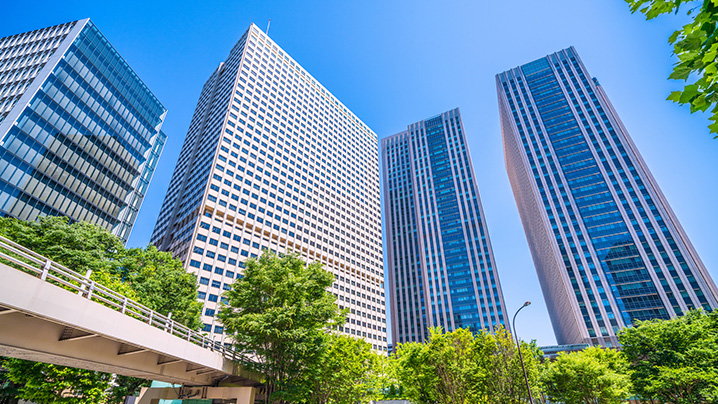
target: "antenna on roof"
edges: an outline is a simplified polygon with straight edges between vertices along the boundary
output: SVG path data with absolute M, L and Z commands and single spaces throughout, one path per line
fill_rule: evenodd
M 266 31 L 266 35 L 268 35 L 268 32 L 270 27 L 271 21 L 271 17 L 268 22 L 268 23 Z

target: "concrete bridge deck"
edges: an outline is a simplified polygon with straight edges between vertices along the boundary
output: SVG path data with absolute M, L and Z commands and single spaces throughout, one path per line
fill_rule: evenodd
M 208 339 L 200 333 L 189 329 L 92 281 L 85 276 L 51 261 L 0 236 L 0 355 L 162 381 L 189 386 L 216 386 L 220 382 L 237 386 L 256 386 L 260 384 L 261 376 L 247 370 L 240 364 L 248 359 L 237 357 L 234 351 Z

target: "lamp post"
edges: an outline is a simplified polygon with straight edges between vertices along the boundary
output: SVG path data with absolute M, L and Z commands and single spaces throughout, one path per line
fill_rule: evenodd
M 516 312 L 513 317 L 512 322 L 512 326 L 515 336 L 521 364 L 524 376 L 529 397 L 530 404 L 534 404 L 531 391 L 526 371 L 520 347 L 520 343 L 515 325 L 515 320 L 518 313 L 524 308 L 530 305 L 531 303 L 530 301 L 526 301 Z

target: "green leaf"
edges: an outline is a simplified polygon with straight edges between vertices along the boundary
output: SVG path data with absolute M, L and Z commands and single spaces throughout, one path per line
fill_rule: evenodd
M 702 59 L 702 60 L 704 63 L 708 63 L 715 62 L 716 60 L 716 56 L 718 53 L 717 51 L 709 51 L 707 52 L 706 52 Z
M 682 104 L 690 102 L 694 98 L 699 94 L 699 90 L 697 85 L 693 84 L 694 85 L 687 85 L 681 95 L 678 102 Z
M 706 97 L 696 97 L 691 103 L 691 112 L 702 111 L 706 111 L 710 106 L 710 105 L 705 98 Z
M 673 91 L 667 98 L 667 100 L 673 101 L 678 103 L 682 93 L 683 92 L 677 91 Z
M 682 64 L 675 66 L 673 71 L 669 77 L 669 79 L 680 80 L 686 80 L 689 76 L 691 72 L 690 68 Z
M 668 42 L 671 44 L 675 43 L 677 39 L 680 34 L 680 31 L 676 30 L 669 36 Z

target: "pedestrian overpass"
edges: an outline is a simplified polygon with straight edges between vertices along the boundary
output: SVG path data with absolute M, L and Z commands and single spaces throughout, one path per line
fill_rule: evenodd
M 237 399 L 237 403 L 250 404 L 254 402 L 256 387 L 261 385 L 262 376 L 243 367 L 250 359 L 239 355 L 232 349 L 180 324 L 89 279 L 89 273 L 84 275 L 67 268 L 5 238 L 0 236 L 0 356 L 10 357 L 74 367 L 184 385 L 182 389 L 145 389 L 140 397 L 140 402 L 154 402 L 161 398 L 212 398 Z

